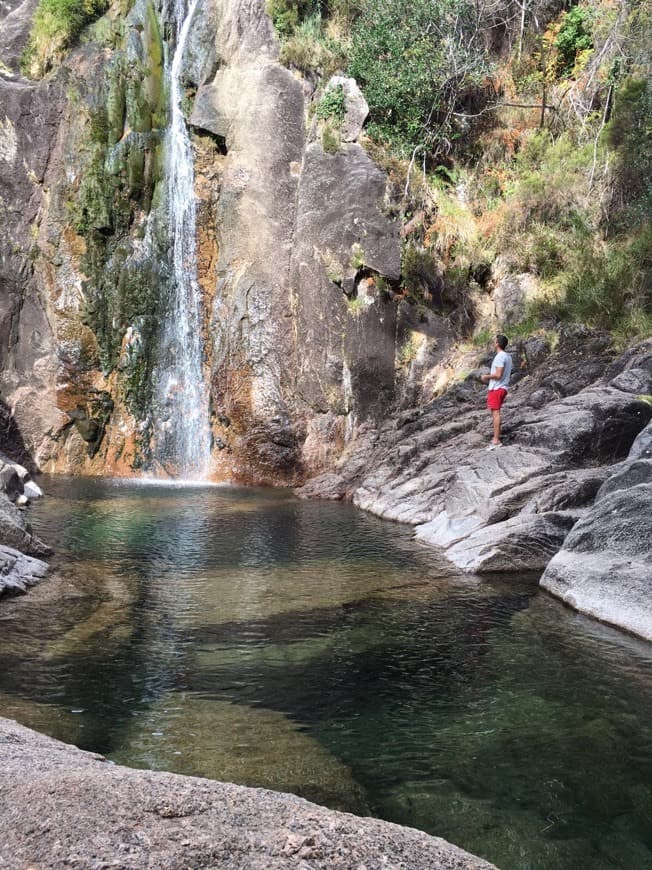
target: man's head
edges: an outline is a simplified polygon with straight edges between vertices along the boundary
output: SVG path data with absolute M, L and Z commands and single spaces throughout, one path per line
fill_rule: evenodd
M 505 350 L 508 344 L 508 339 L 505 335 L 501 334 L 497 334 L 495 338 L 495 343 L 501 350 Z

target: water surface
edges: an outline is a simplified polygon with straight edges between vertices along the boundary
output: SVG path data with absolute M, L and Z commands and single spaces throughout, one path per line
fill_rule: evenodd
M 531 578 L 497 578 L 490 583 L 460 575 L 412 540 L 409 528 L 383 522 L 343 504 L 298 501 L 285 492 L 228 488 L 188 488 L 49 478 L 43 484 L 48 496 L 31 510 L 34 528 L 56 548 L 58 575 L 22 599 L 2 603 L 0 610 L 0 713 L 121 762 L 291 791 L 328 806 L 389 819 L 442 836 L 506 868 L 647 868 L 652 866 L 652 647 L 572 613 L 539 591 Z

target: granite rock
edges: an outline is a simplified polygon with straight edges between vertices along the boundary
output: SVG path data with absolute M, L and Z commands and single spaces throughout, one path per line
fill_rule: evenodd
M 623 600 L 619 612 L 612 602 L 608 621 L 647 636 L 644 598 L 652 552 L 649 529 L 652 452 L 652 407 L 644 397 L 652 386 L 651 340 L 614 358 L 600 335 L 576 328 L 563 331 L 558 349 L 532 367 L 511 389 L 504 409 L 503 447 L 486 452 L 491 424 L 484 405 L 484 391 L 471 378 L 455 385 L 427 406 L 406 411 L 381 427 L 369 429 L 347 447 L 342 459 L 329 473 L 311 480 L 298 493 L 307 497 L 344 498 L 383 517 L 416 525 L 416 537 L 439 548 L 458 566 L 472 573 L 541 571 L 547 567 L 542 584 L 585 612 L 607 619 L 599 604 L 602 580 L 589 576 L 611 577 Z M 609 534 L 610 516 L 619 535 L 627 536 L 629 552 Z M 545 400 L 532 407 L 530 396 L 545 390 Z
M 438 838 L 388 822 L 331 811 L 291 795 L 166 773 L 134 770 L 108 763 L 102 758 L 48 738 L 5 719 L 0 719 L 0 823 L 4 832 L 0 842 L 0 862 L 19 870 L 31 867 L 108 866 L 164 868 L 210 867 L 234 870 L 276 870 L 310 867 L 319 870 L 359 870 L 363 867 L 406 868 L 413 870 L 477 870 L 493 866 Z

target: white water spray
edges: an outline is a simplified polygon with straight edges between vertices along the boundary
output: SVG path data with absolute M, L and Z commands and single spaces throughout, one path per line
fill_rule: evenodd
M 155 375 L 155 400 L 159 418 L 155 424 L 154 449 L 156 458 L 167 470 L 181 477 L 197 480 L 205 478 L 209 470 L 211 438 L 208 391 L 204 374 L 202 338 L 202 298 L 197 275 L 196 222 L 193 157 L 191 145 L 181 104 L 184 95 L 181 83 L 181 68 L 188 35 L 198 0 L 192 0 L 186 13 L 184 0 L 175 0 L 176 46 L 169 72 L 170 88 L 170 120 L 165 143 L 171 262 L 171 287 L 162 332 L 160 366 Z

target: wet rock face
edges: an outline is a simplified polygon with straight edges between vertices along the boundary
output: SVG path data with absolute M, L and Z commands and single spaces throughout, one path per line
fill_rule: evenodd
M 56 343 L 47 295 L 40 292 L 40 282 L 36 262 L 39 255 L 37 219 L 44 202 L 45 177 L 58 132 L 63 106 L 62 86 L 54 82 L 31 83 L 0 74 L 0 103 L 3 115 L 0 125 L 0 219 L 2 223 L 0 242 L 0 386 L 3 397 L 4 428 L 13 442 L 20 442 L 21 460 L 28 461 L 27 455 L 34 456 L 46 433 L 60 424 L 61 418 L 54 399 L 56 372 Z

